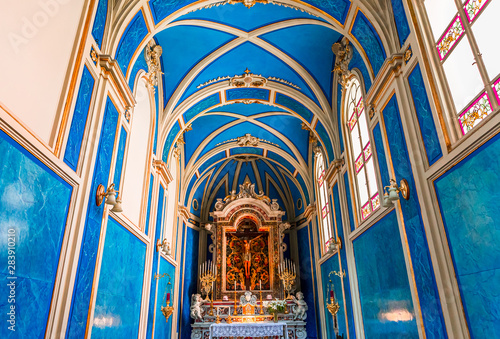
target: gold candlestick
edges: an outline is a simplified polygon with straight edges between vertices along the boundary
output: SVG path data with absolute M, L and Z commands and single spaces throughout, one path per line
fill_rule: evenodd
M 260 310 L 259 314 L 262 315 L 264 314 L 263 307 L 262 292 L 261 290 L 260 292 Z
M 291 290 L 296 278 L 295 264 L 286 259 L 285 258 L 285 262 L 281 264 L 278 268 L 279 268 L 279 277 L 282 281 L 285 292 L 286 290 L 287 296 L 284 300 L 292 299 L 290 293 Z
M 213 316 L 214 315 L 213 310 L 213 290 L 212 293 L 212 297 L 210 301 L 210 307 L 209 316 Z
M 235 287 L 234 298 L 234 310 L 233 315 L 237 315 L 237 300 L 236 293 L 236 289 Z

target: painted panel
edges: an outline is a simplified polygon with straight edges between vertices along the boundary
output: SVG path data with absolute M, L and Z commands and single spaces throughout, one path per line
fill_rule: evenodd
M 333 199 L 334 203 L 335 214 L 335 218 L 337 226 L 338 236 L 340 237 L 343 244 L 342 248 L 340 250 L 340 257 L 342 270 L 345 274 L 345 277 L 343 279 L 344 284 L 345 302 L 345 314 L 347 317 L 348 322 L 348 326 L 349 338 L 352 339 L 356 338 L 353 311 L 351 294 L 349 277 L 348 273 L 347 256 L 346 250 L 345 246 L 346 238 L 344 234 L 344 230 L 342 220 L 342 214 L 341 210 L 339 192 L 339 188 L 336 183 L 332 188 Z
M 163 150 L 162 159 L 163 162 L 168 163 L 168 157 L 170 150 L 174 143 L 174 141 L 180 131 L 180 126 L 178 121 L 176 121 L 170 130 L 165 142 Z
M 155 325 L 154 330 L 155 334 L 154 338 L 170 339 L 171 337 L 173 321 L 173 314 L 167 322 L 161 310 L 161 306 L 166 306 L 166 293 L 170 293 L 170 306 L 172 306 L 176 299 L 173 292 L 175 289 L 175 267 L 162 257 L 160 257 L 160 264 L 159 275 L 166 273 L 171 277 L 171 285 L 168 285 L 170 277 L 166 276 L 158 280 L 158 285 L 155 315 Z
M 153 174 L 150 174 L 149 186 L 149 190 L 147 208 L 146 213 L 145 228 L 144 232 L 147 236 L 148 234 L 150 218 L 151 207 L 152 197 L 153 186 L 154 180 Z
M 328 156 L 328 160 L 330 161 L 334 161 L 335 157 L 332 146 L 332 142 L 325 128 L 322 123 L 318 121 L 315 129 L 322 141 L 326 149 Z
M 269 90 L 248 88 L 249 89 L 238 89 L 226 90 L 226 99 L 227 101 L 240 99 L 256 99 L 269 100 L 270 91 Z
M 64 181 L 42 163 L 0 130 L 0 153 L 2 157 L 0 164 L 0 228 L 3 238 L 0 244 L 0 259 L 2 263 L 0 274 L 2 285 L 0 289 L 3 296 L 0 300 L 0 308 L 3 320 L 0 329 L 0 338 L 18 338 L 33 337 L 40 338 L 44 336 L 50 308 L 61 248 L 72 191 L 72 187 Z M 13 317 L 15 322 L 8 321 Z M 13 249 L 15 254 L 8 252 Z M 12 299 L 11 291 L 15 292 Z
M 218 161 L 223 159 L 226 157 L 226 153 L 224 151 L 219 153 L 218 153 L 210 158 L 202 164 L 199 168 L 199 173 L 202 174 L 204 173 L 206 169 L 207 169 L 212 165 Z
M 104 0 L 99 0 L 96 13 L 94 22 L 92 30 L 92 35 L 94 39 L 100 48 L 102 47 L 102 42 L 105 28 L 107 12 L 107 5 L 108 1 Z
M 408 77 L 408 80 L 413 99 L 414 105 L 419 123 L 421 134 L 426 151 L 429 164 L 429 166 L 442 157 L 442 153 L 429 101 L 423 80 L 423 79 L 420 67 L 417 63 L 417 65 Z
M 354 240 L 353 245 L 357 274 L 364 329 L 366 338 L 419 338 L 409 283 L 396 213 L 393 211 Z
M 279 93 L 276 94 L 275 102 L 279 105 L 286 107 L 293 111 L 302 117 L 307 121 L 310 123 L 312 121 L 313 115 L 306 107 L 297 101 L 283 94 Z
M 376 123 L 378 124 L 372 129 L 374 140 L 376 153 L 379 166 L 379 170 L 380 176 L 382 180 L 382 186 L 384 187 L 390 185 L 389 178 L 389 174 L 387 165 L 387 161 L 384 148 L 382 136 L 381 131 L 380 124 Z
M 153 324 L 155 316 L 155 301 L 157 298 L 157 282 L 154 278 L 154 274 L 158 274 L 158 263 L 160 255 L 157 251 L 153 252 L 152 267 L 152 271 L 150 291 L 149 300 L 148 310 L 147 327 L 146 338 L 152 338 L 153 332 Z M 158 204 L 156 216 L 156 223 L 154 227 L 155 231 L 153 242 L 155 244 L 161 239 L 162 225 L 162 215 L 164 199 L 164 188 L 160 185 L 159 187 Z
M 139 11 L 129 24 L 122 36 L 117 49 L 116 53 L 116 57 L 125 78 L 126 73 L 132 58 L 133 54 L 141 42 L 145 37 L 148 33 L 148 29 L 141 11 Z
M 346 197 L 348 208 L 348 213 L 351 231 L 355 231 L 355 222 L 353 212 L 352 204 L 351 191 L 350 184 L 348 176 L 348 172 L 344 173 L 344 185 L 346 192 Z
M 393 12 L 399 39 L 400 43 L 400 46 L 403 46 L 410 33 L 410 30 L 404 7 L 402 0 L 391 0 Z
M 113 183 L 115 183 L 115 189 L 120 190 L 120 186 L 123 167 L 124 153 L 127 140 L 127 133 L 123 126 L 122 126 L 120 130 L 120 134 L 117 152 L 117 155 L 114 175 L 113 179 Z
M 330 14 L 337 20 L 342 24 L 343 24 L 346 18 L 350 5 L 349 1 L 345 0 L 331 0 L 327 1 L 319 0 L 308 0 L 304 1 Z
M 129 77 L 129 81 L 128 81 L 130 89 L 134 92 L 134 86 L 138 72 L 142 69 L 146 72 L 148 72 L 148 67 L 146 61 L 144 57 L 143 51 L 139 53 L 138 57 L 135 62 Z
M 192 106 L 183 114 L 184 122 L 187 123 L 197 115 L 202 112 L 220 103 L 220 100 L 219 93 L 216 93 L 200 101 Z
M 91 191 L 89 198 L 86 222 L 83 235 L 76 280 L 73 292 L 72 305 L 66 337 L 73 338 L 82 338 L 85 334 L 92 287 L 101 227 L 104 204 L 100 206 L 96 206 L 95 201 L 95 196 L 98 184 L 106 185 L 108 180 L 115 136 L 119 114 L 115 107 L 108 97 L 106 104 L 103 125 L 101 130 L 100 141 L 93 175 Z
M 64 162 L 71 168 L 76 171 L 80 154 L 81 147 L 86 124 L 93 92 L 93 89 L 95 81 L 87 67 L 84 65 L 77 99 L 74 110 L 67 142 L 64 158 Z
M 358 69 L 361 74 L 363 79 L 362 83 L 364 84 L 365 93 L 366 93 L 370 90 L 372 83 L 372 82 L 368 68 L 369 66 L 366 65 L 358 50 L 354 48 L 353 58 L 349 64 L 349 69 L 354 69 L 354 68 Z
M 198 254 L 199 232 L 187 226 L 186 227 L 186 237 L 184 259 L 184 274 L 181 281 L 183 281 L 182 308 L 180 320 L 181 327 L 180 334 L 180 339 L 190 339 L 191 335 L 191 328 L 190 307 L 191 295 L 197 293 Z
M 397 101 L 394 95 L 383 110 L 383 115 L 385 122 L 385 128 L 392 132 L 387 134 L 391 156 L 397 181 L 404 177 L 408 182 L 410 189 L 410 197 L 408 201 L 399 199 L 403 215 L 408 246 L 410 250 L 416 284 L 427 338 L 447 338 L 447 336 L 444 325 L 440 301 L 437 290 L 433 268 L 431 263 L 427 241 L 422 219 L 420 205 L 417 194 L 406 143 L 400 119 Z
M 267 157 L 274 160 L 279 163 L 284 167 L 288 169 L 292 174 L 294 173 L 295 169 L 290 163 L 281 156 L 273 152 L 269 151 L 267 153 Z
M 321 265 L 321 269 L 323 290 L 323 297 L 326 302 L 330 303 L 331 301 L 329 291 L 333 285 L 334 297 L 338 302 L 340 307 L 337 316 L 339 335 L 343 336 L 347 339 L 347 333 L 345 317 L 346 313 L 346 307 L 343 296 L 341 278 L 334 274 L 329 276 L 330 272 L 340 272 L 339 260 L 338 255 L 334 255 Z M 326 326 L 327 338 L 335 338 L 334 325 L 333 317 L 327 309 L 325 303 L 324 307 Z
M 263 155 L 263 150 L 262 148 L 250 147 L 239 147 L 237 148 L 232 148 L 228 151 L 230 151 L 230 155 L 245 154 L 252 154 Z
M 309 234 L 309 226 L 307 226 L 297 231 L 298 250 L 300 274 L 300 281 L 301 291 L 304 295 L 304 299 L 308 305 L 306 330 L 307 332 L 307 338 L 317 338 L 316 319 L 314 291 L 313 279 L 314 279 L 312 267 L 313 265 L 311 255 L 311 248 Z
M 112 218 L 109 218 L 106 228 L 106 236 L 104 246 L 94 313 L 94 320 L 92 330 L 92 338 L 132 338 L 138 336 L 145 263 L 146 251 L 146 245 Z
M 370 62 L 375 75 L 377 74 L 385 60 L 386 54 L 377 32 L 368 19 L 361 11 L 358 11 L 353 25 L 351 30 L 351 34 L 357 39 L 366 53 Z
M 161 0 L 153 0 L 148 2 L 156 25 L 167 16 L 177 10 L 188 4 L 193 1 L 185 0 L 171 0 L 167 1 Z
M 434 182 L 453 261 L 470 333 L 472 338 L 496 338 L 500 332 L 500 318 L 498 310 L 500 303 L 500 249 L 498 245 L 500 241 L 500 208 L 498 204 L 500 193 L 498 187 L 500 168 L 500 134 L 498 134 Z

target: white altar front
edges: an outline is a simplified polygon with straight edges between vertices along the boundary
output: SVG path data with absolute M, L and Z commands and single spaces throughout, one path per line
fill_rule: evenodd
M 286 338 L 287 330 L 287 322 L 281 322 L 273 323 L 271 322 L 265 322 L 261 323 L 233 323 L 229 324 L 225 323 L 213 324 L 210 325 L 210 338 L 232 337 L 236 338 L 240 337 L 245 338 L 250 337 L 254 338 L 273 337 Z

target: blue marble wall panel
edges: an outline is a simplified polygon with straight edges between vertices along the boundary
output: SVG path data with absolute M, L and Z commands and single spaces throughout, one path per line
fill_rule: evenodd
M 160 276 L 165 273 L 169 274 L 171 278 L 169 286 L 169 277 L 166 276 L 158 280 L 158 287 L 156 303 L 154 333 L 155 331 L 155 338 L 167 339 L 171 339 L 173 320 L 173 314 L 167 322 L 161 310 L 161 306 L 166 306 L 166 293 L 170 293 L 170 306 L 172 306 L 176 299 L 174 294 L 175 288 L 175 267 L 169 262 L 160 256 L 159 271 Z
M 127 141 L 127 133 L 123 126 L 120 129 L 120 134 L 117 152 L 116 159 L 115 170 L 113 179 L 113 183 L 115 183 L 115 189 L 117 190 L 121 190 L 121 186 L 120 188 L 122 174 L 124 157 L 126 143 Z
M 85 334 L 92 287 L 101 227 L 104 204 L 96 207 L 95 200 L 96 191 L 99 184 L 106 185 L 109 177 L 110 167 L 117 124 L 119 116 L 118 112 L 110 99 L 108 97 L 106 104 L 96 161 L 93 175 L 91 191 L 89 197 L 88 208 L 81 246 L 77 273 L 73 293 L 72 304 L 67 331 L 66 337 L 71 338 L 82 338 Z
M 357 273 L 361 307 L 363 318 L 364 330 L 366 338 L 419 338 L 418 331 L 403 251 L 396 213 L 394 210 L 353 241 L 354 254 Z
M 358 41 L 364 50 L 370 62 L 375 75 L 376 76 L 386 58 L 386 54 L 379 36 L 375 29 L 366 16 L 360 11 L 358 11 L 353 25 L 351 29 L 351 33 Z
M 401 123 L 397 101 L 394 94 L 383 110 L 386 131 L 392 131 L 387 136 L 395 174 L 398 182 L 404 177 L 408 182 L 410 189 L 410 196 L 408 201 L 404 199 L 400 199 L 401 206 L 404 219 L 406 235 L 413 265 L 414 275 L 418 293 L 425 330 L 427 338 L 446 338 L 447 336 L 445 329 L 440 301 L 436 285 L 435 278 L 422 219 L 420 205 L 412 172 L 410 160 L 407 150 L 407 146 Z
M 335 338 L 333 317 L 326 308 L 326 303 L 330 303 L 330 290 L 333 284 L 334 296 L 340 307 L 337 316 L 339 335 L 344 335 L 344 338 L 347 338 L 346 318 L 346 307 L 343 296 L 341 278 L 334 274 L 329 275 L 331 271 L 340 272 L 340 268 L 338 255 L 334 255 L 326 261 L 322 263 L 321 268 L 323 292 L 323 297 L 325 301 L 324 309 L 325 315 L 327 338 Z
M 146 337 L 148 338 L 152 338 L 153 332 L 153 327 L 155 307 L 155 300 L 157 299 L 156 290 L 157 282 L 154 278 L 154 275 L 158 273 L 158 263 L 160 255 L 156 250 L 153 254 L 152 267 L 152 271 L 150 291 L 148 310 L 147 328 Z M 162 225 L 162 215 L 164 200 L 164 188 L 160 184 L 159 188 L 158 199 L 158 203 L 156 217 L 156 222 L 154 228 L 155 236 L 154 234 L 153 243 L 155 244 L 161 239 Z M 153 179 L 152 175 L 150 179 Z
M 269 100 L 270 91 L 269 90 L 261 89 L 257 89 L 247 88 L 245 89 L 238 89 L 226 90 L 226 100 L 249 99 L 256 99 Z
M 247 154 L 254 154 L 263 155 L 263 150 L 262 148 L 252 147 L 239 147 L 237 148 L 232 148 L 228 151 L 230 151 L 230 155 Z
M 134 65 L 130 74 L 128 83 L 131 90 L 134 91 L 134 84 L 135 86 L 136 77 L 138 73 L 141 69 L 147 72 L 148 72 L 148 68 L 143 52 L 141 52 L 138 57 L 134 64 Z
M 343 135 L 344 129 L 342 123 L 342 115 L 341 117 L 342 109 L 342 86 L 341 84 L 337 84 L 337 117 L 338 125 L 339 137 L 340 147 L 341 153 L 344 152 L 344 146 Z
M 2 298 L 0 298 L 0 308 L 2 315 L 2 326 L 0 326 L 0 338 L 24 338 L 28 337 L 43 338 L 49 313 L 56 274 L 72 191 L 72 187 L 64 181 L 42 163 L 0 130 L 0 153 L 2 157 L 0 164 L 0 230 L 3 238 L 0 244 L 0 259 L 2 263 L 0 273 Z M 15 324 L 8 322 L 12 306 L 14 306 Z M 14 286 L 15 295 L 13 299 L 9 299 L 11 290 L 10 286 Z M 15 251 L 14 258 L 9 257 L 9 248 Z M 8 265 L 8 260 L 15 260 L 14 265 Z M 15 332 L 7 329 L 14 324 Z M 14 239 L 7 238 L 11 234 L 15 234 Z
M 268 150 L 267 157 L 276 161 L 284 167 L 286 168 L 293 174 L 295 170 L 295 167 L 292 165 L 286 160 L 281 156 L 276 153 L 269 151 Z
M 372 129 L 374 139 L 375 149 L 379 166 L 379 170 L 380 176 L 382 180 L 382 186 L 384 187 L 390 184 L 389 180 L 389 175 L 383 141 L 381 131 L 380 124 L 377 123 L 373 130 Z
M 105 28 L 107 13 L 107 5 L 108 1 L 104 0 L 99 0 L 94 22 L 92 30 L 92 35 L 100 49 L 102 46 L 103 35 Z
M 302 117 L 307 121 L 310 123 L 312 121 L 313 115 L 306 107 L 297 101 L 285 95 L 280 93 L 276 93 L 275 101 L 276 103 L 277 104 L 290 109 Z
M 122 36 L 117 49 L 115 58 L 118 62 L 123 73 L 124 77 L 125 76 L 133 55 L 139 45 L 148 33 L 148 29 L 143 14 L 142 16 L 142 11 L 139 11 L 129 24 Z
M 180 126 L 178 121 L 176 121 L 170 130 L 168 135 L 167 136 L 163 150 L 162 159 L 163 162 L 168 163 L 168 155 L 173 145 L 175 139 L 177 135 L 180 131 Z
M 442 153 L 430 105 L 423 79 L 420 67 L 417 63 L 417 65 L 408 77 L 409 84 L 413 99 L 415 109 L 419 123 L 421 134 L 426 151 L 429 164 L 429 166 L 442 157 Z
M 315 300 L 314 295 L 315 294 L 314 287 L 314 278 L 312 267 L 313 260 L 311 257 L 311 246 L 309 234 L 309 226 L 307 226 L 297 231 L 298 250 L 300 274 L 300 281 L 301 291 L 304 295 L 304 300 L 308 303 L 307 320 L 306 331 L 307 329 L 307 338 L 317 338 L 318 336 L 316 324 Z
M 184 264 L 184 274 L 181 280 L 183 282 L 182 291 L 183 300 L 182 305 L 182 309 L 180 319 L 181 328 L 180 331 L 180 339 L 191 339 L 191 330 L 190 305 L 191 295 L 197 293 L 198 261 L 198 255 L 199 233 L 198 231 L 186 226 L 186 233 L 183 262 Z
M 344 172 L 344 185 L 346 192 L 346 197 L 348 208 L 348 212 L 349 220 L 351 231 L 354 231 L 356 226 L 355 227 L 354 213 L 353 215 L 352 202 L 351 193 L 349 177 L 348 172 Z
M 65 152 L 64 157 L 64 162 L 71 168 L 76 171 L 78 163 L 82 142 L 93 92 L 93 89 L 95 81 L 87 67 L 84 65 L 78 94 L 72 119 Z
M 195 104 L 192 106 L 183 114 L 184 122 L 187 123 L 193 118 L 200 113 L 220 103 L 220 100 L 219 93 L 214 93 L 216 94 L 211 95 Z
M 156 25 L 157 24 L 166 17 L 170 14 L 188 4 L 195 1 L 185 0 L 167 0 L 169 1 L 161 0 L 152 0 L 148 2 L 154 19 Z
M 322 123 L 319 120 L 316 125 L 315 129 L 321 139 L 322 140 L 327 152 L 328 156 L 328 160 L 329 162 L 334 161 L 335 157 L 332 146 L 332 142 L 325 128 Z
M 343 244 L 342 248 L 340 250 L 340 257 L 342 269 L 345 274 L 344 281 L 345 303 L 345 313 L 347 317 L 349 329 L 348 330 L 350 339 L 356 338 L 352 302 L 349 278 L 348 271 L 347 259 L 347 255 L 345 246 L 346 238 L 344 234 L 344 230 L 342 220 L 342 214 L 341 210 L 339 193 L 339 189 L 336 183 L 332 188 L 333 201 L 334 201 L 335 218 L 337 226 L 338 236 L 340 237 Z
M 498 134 L 435 181 L 434 183 L 449 244 L 470 333 L 472 338 L 496 338 L 500 333 L 500 263 L 500 215 L 498 182 L 500 181 L 500 134 Z
M 148 235 L 150 218 L 151 207 L 152 199 L 152 195 L 154 179 L 153 174 L 150 174 L 149 187 L 149 192 L 148 197 L 146 214 L 145 227 L 144 233 L 147 235 Z
M 403 46 L 410 33 L 410 30 L 404 7 L 402 0 L 391 0 L 393 12 L 399 39 L 400 43 L 400 46 Z
M 94 314 L 94 320 L 92 330 L 92 338 L 133 338 L 138 336 L 144 274 L 146 253 L 146 245 L 129 231 L 112 218 L 108 218 L 98 286 Z

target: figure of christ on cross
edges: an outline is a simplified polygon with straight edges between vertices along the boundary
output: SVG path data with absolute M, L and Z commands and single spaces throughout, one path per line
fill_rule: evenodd
M 244 259 L 245 275 L 246 279 L 250 279 L 250 270 L 252 258 L 251 252 L 250 250 L 251 242 L 256 240 L 264 235 L 265 234 L 262 234 L 250 240 L 243 240 L 244 244 L 244 251 L 245 249 L 244 255 Z

